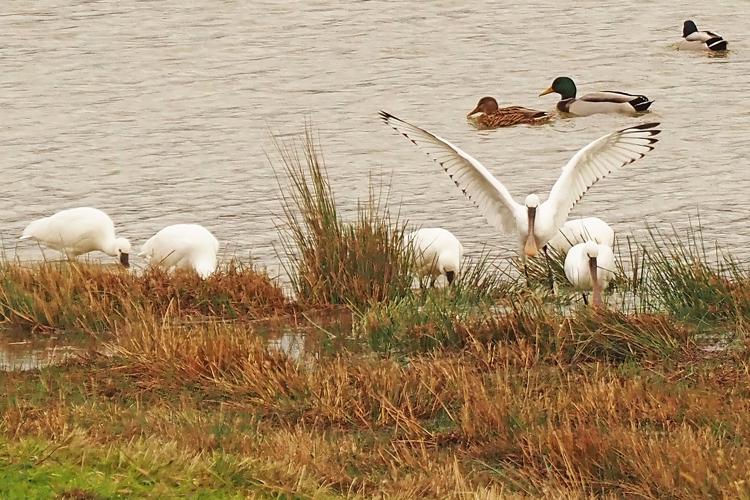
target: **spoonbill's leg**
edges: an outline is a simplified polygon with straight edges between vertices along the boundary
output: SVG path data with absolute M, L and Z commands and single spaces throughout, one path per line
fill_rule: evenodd
M 583 300 L 585 305 L 588 306 L 588 301 L 586 293 L 582 293 Z
M 547 250 L 547 246 L 546 245 L 543 247 L 543 251 L 545 255 L 545 260 L 548 272 L 548 280 L 549 286 L 551 291 L 554 292 L 554 279 L 551 267 Z
M 531 288 L 531 284 L 529 278 L 527 263 L 527 257 L 524 255 L 522 255 L 523 264 L 525 277 L 526 277 L 527 285 L 530 289 Z

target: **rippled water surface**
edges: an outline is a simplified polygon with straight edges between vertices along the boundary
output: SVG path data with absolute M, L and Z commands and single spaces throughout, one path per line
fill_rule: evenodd
M 442 172 L 421 153 L 376 118 L 381 107 L 453 141 L 486 163 L 519 199 L 530 191 L 547 192 L 565 161 L 582 145 L 603 134 L 647 119 L 662 121 L 664 132 L 655 152 L 598 184 L 587 195 L 574 214 L 601 216 L 622 233 L 643 227 L 645 220 L 658 226 L 683 225 L 699 212 L 710 238 L 745 256 L 750 180 L 748 165 L 750 108 L 747 103 L 748 57 L 747 1 L 653 2 L 578 1 L 572 6 L 555 1 L 470 4 L 444 1 L 288 2 L 4 0 L 0 21 L 0 232 L 7 255 L 39 256 L 39 248 L 26 244 L 16 247 L 14 241 L 28 221 L 62 208 L 92 204 L 110 213 L 122 233 L 138 245 L 164 225 L 180 222 L 201 222 L 217 235 L 227 251 L 276 269 L 274 215 L 280 211 L 276 182 L 266 153 L 274 154 L 269 129 L 288 136 L 300 132 L 309 119 L 318 130 L 339 202 L 350 207 L 366 195 L 370 172 L 392 179 L 392 199 L 403 202 L 401 213 L 416 225 L 445 227 L 455 232 L 471 253 L 485 243 L 511 249 L 514 242 L 494 232 Z M 556 96 L 536 97 L 558 74 L 574 77 L 581 91 L 616 90 L 643 93 L 656 100 L 648 117 L 604 116 L 559 120 L 548 126 L 476 132 L 463 119 L 482 95 L 496 95 L 502 103 L 552 109 Z M 724 58 L 675 51 L 672 46 L 686 17 L 727 37 L 732 52 Z

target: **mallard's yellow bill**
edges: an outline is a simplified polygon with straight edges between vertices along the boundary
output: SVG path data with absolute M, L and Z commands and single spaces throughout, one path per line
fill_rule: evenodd
M 551 87 L 549 87 L 541 93 L 540 92 L 539 96 L 543 96 L 548 94 L 551 93 L 555 92 L 555 90 Z

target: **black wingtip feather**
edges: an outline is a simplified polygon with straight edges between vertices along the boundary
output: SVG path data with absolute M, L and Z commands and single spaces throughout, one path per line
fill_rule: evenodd
M 395 118 L 394 116 L 387 112 L 383 110 L 380 110 L 379 112 L 379 116 L 385 121 L 386 121 L 390 118 Z
M 650 136 L 654 136 L 661 133 L 661 129 L 653 129 L 661 124 L 658 122 L 650 122 L 642 124 L 633 126 L 622 129 L 617 132 L 624 133 L 640 131 L 647 131 Z M 659 140 L 657 139 L 651 139 L 651 141 L 656 142 Z
M 641 130 L 650 129 L 656 127 L 660 125 L 660 122 L 648 122 L 639 125 L 631 126 L 633 127 L 628 127 L 628 129 L 637 129 Z

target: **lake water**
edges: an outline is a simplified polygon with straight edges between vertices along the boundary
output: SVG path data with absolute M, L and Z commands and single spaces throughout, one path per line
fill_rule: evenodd
M 687 2 L 631 2 L 589 0 L 566 4 L 554 1 L 465 3 L 446 1 L 293 2 L 4 0 L 0 21 L 0 231 L 6 256 L 40 257 L 36 245 L 14 243 L 27 222 L 66 207 L 92 205 L 109 212 L 122 234 L 138 246 L 164 225 L 180 222 L 200 222 L 216 234 L 228 254 L 252 258 L 276 272 L 274 215 L 280 211 L 276 179 L 267 155 L 275 156 L 270 130 L 288 136 L 301 132 L 309 120 L 318 131 L 338 201 L 349 208 L 366 195 L 370 173 L 392 181 L 392 200 L 402 203 L 401 215 L 417 225 L 447 227 L 461 239 L 470 254 L 485 244 L 514 250 L 515 240 L 495 233 L 434 163 L 376 118 L 381 108 L 453 141 L 485 163 L 519 199 L 533 190 L 545 195 L 565 161 L 580 147 L 605 133 L 647 120 L 662 121 L 661 141 L 650 155 L 595 185 L 576 209 L 575 215 L 600 215 L 622 234 L 643 228 L 645 221 L 660 227 L 683 226 L 699 212 L 708 237 L 745 257 L 750 180 L 749 154 L 750 107 L 747 103 L 748 45 L 747 1 Z M 553 109 L 557 96 L 536 97 L 558 74 L 574 77 L 581 92 L 610 89 L 644 94 L 655 100 L 651 113 L 639 118 L 606 115 L 560 120 L 547 126 L 478 132 L 465 123 L 465 115 L 482 95 L 494 95 L 502 103 Z M 678 51 L 672 47 L 687 17 L 729 39 L 731 52 L 723 58 Z

